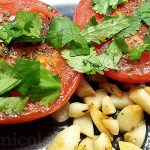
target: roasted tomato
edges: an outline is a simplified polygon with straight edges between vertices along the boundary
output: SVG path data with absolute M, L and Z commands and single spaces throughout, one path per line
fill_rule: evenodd
M 119 71 L 115 71 L 111 69 L 110 70 L 105 72 L 105 75 L 108 77 L 121 82 L 135 83 L 150 82 L 150 52 L 144 52 L 139 61 L 133 62 L 132 62 L 127 58 L 122 58 L 118 64 L 118 65 L 120 69 Z M 92 8 L 92 0 L 81 0 L 75 11 L 73 18 L 74 23 L 80 26 L 81 29 L 85 28 L 87 24 L 92 16 L 96 16 L 97 20 L 97 21 L 101 22 L 103 17 L 103 15 L 97 14 Z M 142 0 L 129 0 L 129 2 L 124 5 L 118 7 L 112 14 L 113 15 L 120 15 L 118 14 L 124 13 L 128 15 L 132 15 L 137 9 L 138 7 L 142 2 Z M 147 30 L 147 26 L 145 25 L 143 25 L 137 34 L 133 36 L 131 36 L 125 39 L 127 41 L 126 42 L 131 49 L 135 46 L 136 46 L 140 45 L 144 43 L 143 39 Z M 103 43 L 105 44 L 99 45 L 96 44 L 95 47 L 98 53 L 99 53 L 105 50 L 103 49 L 110 43 L 108 42 Z
M 26 122 L 41 118 L 50 114 L 57 110 L 65 104 L 70 98 L 75 91 L 79 83 L 81 78 L 80 74 L 74 71 L 67 65 L 65 61 L 61 56 L 59 52 L 55 50 L 50 46 L 45 44 L 38 44 L 34 45 L 24 44 L 13 44 L 8 51 L 2 52 L 2 56 L 8 63 L 12 65 L 14 64 L 17 57 L 21 57 L 27 59 L 32 59 L 40 61 L 43 66 L 51 71 L 52 71 L 57 74 L 61 77 L 61 81 L 62 87 L 60 96 L 55 102 L 55 103 L 47 107 L 41 106 L 38 105 L 38 103 L 34 103 L 28 102 L 26 107 L 25 109 L 21 114 L 17 115 L 7 115 L 3 113 L 0 113 L 0 124 L 13 124 Z M 37 0 L 10 0 L 12 1 L 4 0 L 0 0 L 0 14 L 1 20 L 0 24 L 2 25 L 8 21 L 10 17 L 15 16 L 16 12 L 20 10 L 39 13 L 43 21 L 43 24 L 44 28 L 41 33 L 41 35 L 45 35 L 43 34 L 48 30 L 48 26 L 50 23 L 53 16 L 63 16 L 61 13 L 46 4 L 42 3 Z M 15 92 L 11 92 L 11 96 L 16 96 L 19 95 Z

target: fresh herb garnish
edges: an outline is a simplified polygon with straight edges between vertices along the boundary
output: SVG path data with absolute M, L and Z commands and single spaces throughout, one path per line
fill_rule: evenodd
M 39 84 L 35 85 L 32 86 L 28 92 L 28 94 L 31 100 L 34 101 L 38 101 L 36 100 L 41 99 L 40 104 L 41 105 L 45 105 L 52 104 L 60 95 L 61 84 L 60 83 L 60 77 L 57 75 L 55 75 L 43 67 L 41 65 L 40 72 L 40 80 Z
M 10 44 L 10 42 L 14 41 L 25 42 L 34 43 L 39 42 L 41 41 L 40 32 L 40 31 L 42 27 L 42 22 L 38 14 L 37 13 L 33 13 L 29 12 L 18 11 L 16 15 L 16 21 L 12 23 L 12 22 L 7 24 L 3 26 L 0 26 L 0 39 L 6 44 Z
M 128 51 L 129 53 L 129 49 L 127 45 L 122 38 L 114 38 L 116 39 L 112 40 L 111 44 L 109 46 L 106 50 L 106 52 L 99 56 L 99 57 L 101 64 L 102 64 L 108 69 L 113 69 L 117 70 L 118 69 L 117 65 L 119 61 L 123 55 L 123 52 L 125 55 Z
M 18 90 L 24 97 L 28 97 L 27 99 L 22 97 L 23 98 L 16 97 L 16 99 L 14 98 L 8 97 L 0 97 L 0 111 L 2 111 L 6 113 L 17 113 L 21 112 L 24 108 L 26 104 L 28 98 L 29 98 L 33 101 L 39 101 L 40 105 L 45 105 L 52 104 L 60 95 L 60 91 L 61 87 L 60 78 L 59 76 L 54 74 L 46 69 L 40 65 L 40 62 L 36 61 L 32 61 L 20 59 L 17 60 L 15 66 L 13 67 L 9 66 L 6 62 L 5 60 L 1 59 L 0 62 L 0 83 L 1 85 L 0 90 L 0 94 L 1 96 L 5 93 L 8 92 L 13 89 Z
M 111 14 L 114 9 L 116 9 L 119 4 L 122 4 L 129 1 L 127 0 L 93 0 L 93 8 L 97 13 L 104 14 Z
M 9 91 L 20 84 L 22 79 L 23 78 L 19 75 L 20 74 L 16 72 L 12 67 L 7 64 L 5 60 L 1 59 L 0 60 L 0 95 L 7 93 Z
M 84 56 L 78 56 L 74 57 L 70 56 L 70 54 L 69 50 L 64 50 L 62 51 L 62 55 L 66 60 L 69 65 L 70 66 L 75 70 L 78 72 L 83 73 L 91 74 L 95 74 L 96 72 L 100 72 L 98 73 L 103 74 L 103 71 L 107 68 L 104 68 L 100 62 L 96 52 L 95 50 L 91 49 L 90 51 L 90 55 Z
M 143 5 L 142 3 L 138 9 L 138 11 L 136 13 L 137 17 L 141 19 L 143 21 L 149 26 L 150 26 L 150 2 L 146 1 L 148 2 L 144 2 Z
M 128 19 L 128 21 L 130 25 L 126 28 L 122 30 L 122 31 L 117 34 L 118 37 L 128 37 L 132 35 L 135 35 L 139 30 L 141 26 L 141 20 L 136 16 L 129 16 Z
M 144 42 L 147 44 L 150 44 L 150 28 L 149 28 L 144 38 Z
M 88 23 L 87 22 L 86 28 L 90 28 L 89 27 L 98 25 L 98 23 L 95 16 L 92 16 L 92 17 Z
M 113 40 L 110 45 L 106 50 L 104 54 L 100 55 L 99 55 L 92 49 L 91 48 L 90 55 L 84 56 L 80 56 L 72 57 L 69 55 L 69 51 L 62 51 L 62 56 L 66 59 L 67 63 L 77 71 L 81 73 L 94 74 L 97 72 L 101 74 L 103 74 L 103 71 L 110 69 L 108 68 L 114 69 L 118 69 L 117 64 L 124 53 L 130 52 L 129 51 L 129 50 L 128 46 L 127 46 L 122 38 L 117 38 Z M 121 43 L 122 45 L 119 44 Z
M 47 33 L 46 38 L 46 42 L 50 44 L 56 49 L 69 49 L 72 56 L 81 55 L 88 55 L 89 53 L 89 49 L 88 44 L 84 38 L 81 34 L 78 27 L 74 25 L 72 21 L 68 18 L 53 17 L 50 26 L 50 31 Z
M 107 19 L 103 22 L 100 24 L 95 26 L 91 26 L 82 31 L 82 34 L 84 38 L 85 38 L 87 42 L 92 42 L 101 43 L 105 41 L 107 39 L 111 38 L 118 33 L 124 29 L 128 27 L 129 27 L 130 23 L 129 25 L 129 17 L 124 15 L 120 15 L 120 16 L 111 17 L 107 17 Z
M 143 45 L 133 48 L 133 49 L 130 54 L 130 60 L 133 61 L 137 60 L 141 57 L 142 53 L 146 50 L 146 51 L 150 51 L 150 44 L 143 44 Z
M 25 95 L 28 91 L 29 89 L 32 85 L 36 85 L 39 84 L 40 76 L 40 62 L 38 61 L 33 61 L 29 60 L 31 61 L 27 60 L 19 59 L 16 62 L 16 63 L 14 67 L 15 71 L 19 73 L 19 75 L 20 73 L 22 77 L 22 81 L 18 88 L 18 90 L 21 94 Z
M 5 113 L 8 114 L 17 114 L 21 113 L 24 109 L 26 105 L 28 98 L 29 97 L 0 97 L 0 111 Z

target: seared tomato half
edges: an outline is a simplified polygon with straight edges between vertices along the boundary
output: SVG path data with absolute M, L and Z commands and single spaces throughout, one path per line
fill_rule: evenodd
M 118 64 L 118 65 L 120 69 L 119 71 L 110 70 L 105 72 L 105 75 L 115 80 L 122 82 L 135 83 L 150 82 L 150 52 L 144 52 L 139 61 L 133 62 L 126 58 L 122 58 Z M 92 16 L 96 16 L 97 20 L 97 21 L 101 22 L 103 17 L 102 15 L 96 13 L 92 8 L 92 0 L 81 0 L 75 11 L 73 18 L 74 23 L 80 26 L 81 29 L 84 29 Z M 128 14 L 126 15 L 131 15 L 136 11 L 138 7 L 142 2 L 142 0 L 129 0 L 129 2 L 124 5 L 118 7 L 117 10 L 114 11 L 112 15 L 118 15 L 121 13 Z M 147 26 L 145 25 L 143 25 L 137 34 L 133 36 L 126 38 L 126 42 L 131 49 L 135 46 L 137 46 L 144 43 L 143 39 L 147 31 Z M 98 53 L 105 50 L 103 49 L 110 43 L 108 42 L 103 43 L 105 44 L 99 45 L 96 44 L 95 47 Z
M 0 113 L 0 124 L 13 124 L 26 122 L 41 118 L 50 114 L 54 112 L 64 105 L 70 98 L 75 91 L 79 83 L 81 78 L 80 74 L 74 71 L 67 65 L 65 61 L 61 56 L 59 52 L 55 50 L 50 46 L 46 44 L 38 44 L 34 45 L 24 44 L 13 44 L 7 52 L 2 52 L 2 56 L 9 64 L 13 65 L 18 57 L 21 57 L 27 59 L 32 59 L 40 61 L 43 66 L 61 77 L 61 81 L 62 87 L 60 96 L 55 102 L 55 103 L 47 107 L 41 106 L 38 105 L 38 103 L 34 103 L 28 102 L 26 107 L 25 109 L 21 114 L 17 115 L 7 115 L 3 113 Z M 46 4 L 43 3 L 36 0 L 10 0 L 12 1 L 4 0 L 0 0 L 0 12 L 1 20 L 0 24 L 2 25 L 7 22 L 11 18 L 13 18 L 18 10 L 20 10 L 39 13 L 43 22 L 44 29 L 41 31 L 41 35 L 44 35 L 45 32 L 48 31 L 48 26 L 50 23 L 53 16 L 64 16 L 56 10 Z M 12 97 L 13 96 L 17 96 L 15 92 L 11 92 Z

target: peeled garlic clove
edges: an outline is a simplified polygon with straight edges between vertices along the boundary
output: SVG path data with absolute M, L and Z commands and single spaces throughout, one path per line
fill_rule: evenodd
M 102 121 L 104 119 L 108 118 L 108 116 L 107 116 L 99 110 L 93 105 L 90 105 L 89 107 L 89 111 L 92 119 L 94 123 L 98 129 L 101 133 L 103 132 L 107 134 L 110 139 L 111 141 L 112 139 L 112 135 L 109 130 L 105 127 Z
M 105 125 L 106 128 L 114 135 L 118 135 L 119 133 L 119 125 L 117 120 L 112 118 L 107 118 L 109 119 L 104 119 L 102 120 L 104 125 Z
M 52 114 L 51 117 L 56 121 L 60 123 L 65 121 L 69 119 L 69 107 L 70 103 L 68 101 L 64 106 Z
M 102 83 L 101 85 L 100 83 L 100 88 L 104 89 L 105 91 L 111 94 L 116 95 L 116 96 L 121 98 L 122 96 L 122 92 L 118 87 L 117 85 L 109 83 Z
M 135 129 L 128 132 L 124 135 L 124 139 L 126 142 L 130 142 L 140 147 L 143 145 L 145 139 L 146 133 L 146 125 L 144 121 L 139 127 L 135 128 Z
M 150 86 L 146 86 L 144 89 L 150 96 Z
M 88 137 L 84 139 L 80 142 L 80 143 L 77 149 L 78 150 L 94 150 L 93 139 L 92 139 Z
M 95 96 L 89 96 L 84 98 L 84 103 L 89 104 L 87 105 L 94 104 L 98 109 L 101 108 L 102 99 L 106 96 L 107 96 L 107 93 L 102 89 L 97 90 L 95 92 Z
M 146 111 L 150 116 L 150 95 L 147 93 L 149 92 L 147 92 L 143 89 L 137 89 L 130 91 L 130 93 L 129 97 L 132 101 L 141 106 L 144 111 Z
M 94 136 L 94 129 L 92 120 L 89 114 L 87 114 L 80 117 L 76 118 L 74 118 L 73 123 L 75 125 L 81 126 L 80 127 L 82 135 L 83 134 L 89 137 L 93 138 Z
M 119 144 L 120 150 L 143 150 L 138 146 L 137 146 L 132 143 L 127 142 L 119 141 Z
M 112 146 L 111 142 L 109 138 L 105 133 L 101 133 L 101 134 L 94 142 L 94 150 L 112 150 Z
M 82 79 L 76 91 L 76 93 L 79 97 L 83 98 L 91 95 L 95 95 L 95 92 L 91 85 L 83 78 Z
M 115 113 L 116 111 L 116 109 L 112 101 L 111 102 L 111 98 L 108 96 L 107 96 L 103 98 L 102 101 L 102 112 L 107 115 L 110 115 Z
M 73 150 L 77 147 L 80 140 L 80 127 L 76 125 L 73 125 L 69 127 L 60 132 L 54 139 L 52 143 L 48 146 L 48 150 Z
M 75 103 L 71 103 L 69 107 L 69 117 L 74 117 L 72 118 L 76 117 L 79 117 L 87 113 L 88 111 L 88 105 L 86 104 L 81 103 L 77 102 L 73 102 Z
M 119 114 L 117 118 L 119 125 L 120 131 L 125 132 L 132 130 L 140 125 L 140 122 L 141 124 L 144 120 L 144 113 L 142 109 L 139 105 L 131 105 L 126 107 L 119 113 Z
M 122 109 L 130 105 L 133 105 L 135 103 L 129 99 L 129 93 L 127 92 L 123 92 L 122 95 L 122 97 L 118 97 L 114 95 L 112 95 L 110 96 L 113 103 L 116 109 Z

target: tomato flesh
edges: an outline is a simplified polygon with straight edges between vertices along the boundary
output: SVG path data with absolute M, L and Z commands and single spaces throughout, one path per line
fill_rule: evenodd
M 3 54 L 3 58 L 10 64 L 14 64 L 17 57 L 24 57 L 28 58 L 33 53 L 36 60 L 40 61 L 43 66 L 49 70 L 52 71 L 57 74 L 61 77 L 61 81 L 62 87 L 60 97 L 51 105 L 47 107 L 41 106 L 39 106 L 38 102 L 34 103 L 28 102 L 26 107 L 24 111 L 20 114 L 16 115 L 5 115 L 7 114 L 1 112 L 0 115 L 0 124 L 11 124 L 22 123 L 32 121 L 46 116 L 54 112 L 64 105 L 70 98 L 75 91 L 82 77 L 79 73 L 75 72 L 72 68 L 68 66 L 66 62 L 62 57 L 59 52 L 55 50 L 50 46 L 46 44 L 30 45 L 23 45 L 23 46 L 25 50 L 23 52 L 22 47 L 22 45 L 18 44 L 19 45 L 15 44 L 16 45 L 11 46 L 9 50 L 10 54 L 14 52 L 17 54 L 12 57 L 8 54 L 7 53 Z M 17 10 L 22 10 L 31 12 L 35 12 L 39 13 L 43 21 L 48 25 L 50 22 L 52 17 L 55 16 L 62 16 L 62 14 L 57 11 L 46 4 L 43 3 L 36 0 L 10 0 L 12 1 L 4 0 L 0 0 L 0 15 L 3 16 L 3 24 L 7 17 L 5 17 L 7 13 L 11 14 L 8 16 L 15 15 Z M 14 92 L 11 92 L 11 96 L 18 96 L 18 93 Z M 37 49 L 41 49 L 42 47 L 43 52 L 37 52 Z M 45 30 L 48 30 L 48 27 L 45 27 Z
M 118 65 L 120 69 L 119 71 L 115 71 L 111 69 L 110 70 L 105 72 L 105 75 L 108 77 L 113 79 L 117 81 L 131 83 L 135 83 L 150 82 L 150 52 L 144 52 L 142 56 L 139 61 L 133 62 L 132 62 L 128 59 L 126 59 L 122 58 L 118 64 Z M 81 29 L 84 29 L 92 16 L 96 16 L 97 20 L 100 22 L 102 21 L 103 15 L 97 14 L 92 8 L 92 0 L 81 0 L 74 13 L 73 20 L 75 24 L 79 25 Z M 118 7 L 112 14 L 113 15 L 119 15 L 120 13 L 124 13 L 128 15 L 132 15 L 136 10 L 138 6 L 142 3 L 142 0 L 136 1 L 138 0 L 129 0 L 129 2 L 124 5 Z M 147 26 L 145 25 L 143 25 L 136 36 L 132 36 L 126 39 L 126 42 L 130 48 L 133 48 L 135 46 L 140 45 L 144 43 L 143 39 L 147 30 Z M 108 45 L 111 42 L 109 41 L 107 42 L 106 42 L 101 45 L 94 44 L 95 47 L 97 52 L 100 54 L 101 54 Z M 138 42 L 137 43 L 133 43 L 133 42 L 135 38 L 136 38 Z

